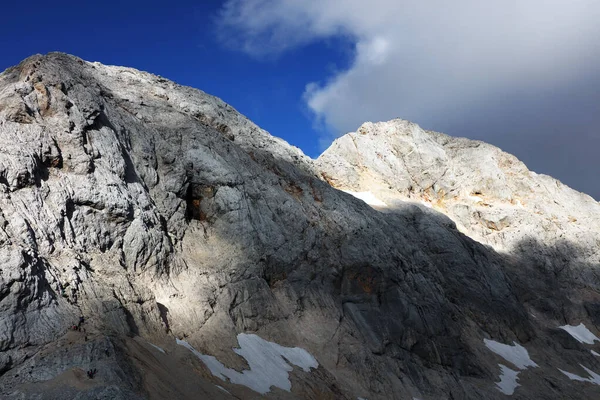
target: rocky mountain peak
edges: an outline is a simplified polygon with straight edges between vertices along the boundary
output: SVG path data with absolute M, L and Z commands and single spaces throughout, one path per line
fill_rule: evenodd
M 456 222 L 460 231 L 499 250 L 512 251 L 521 240 L 531 237 L 549 245 L 561 240 L 569 240 L 591 249 L 599 238 L 600 216 L 600 204 L 589 196 L 571 189 L 553 178 L 530 171 L 516 157 L 486 143 L 424 130 L 417 125 L 403 120 L 395 120 L 387 122 L 363 124 L 355 133 L 350 133 L 336 140 L 319 158 L 316 163 L 324 178 L 336 188 L 357 192 L 369 192 L 392 208 L 410 202 L 441 212 Z
M 367 125 L 337 140 L 317 161 L 310 160 L 299 150 L 265 132 L 217 98 L 148 73 L 87 62 L 63 53 L 32 57 L 0 74 L 0 373 L 0 398 L 90 399 L 241 398 L 383 399 L 504 398 L 593 398 L 598 395 L 596 346 L 600 305 L 597 280 L 597 203 L 548 177 L 529 172 L 522 162 L 490 145 L 426 131 L 403 120 Z

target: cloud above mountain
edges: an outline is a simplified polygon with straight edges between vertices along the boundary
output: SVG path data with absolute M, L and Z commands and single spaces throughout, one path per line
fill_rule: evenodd
M 555 140 L 558 134 L 551 128 L 541 135 L 535 122 L 544 117 L 544 125 L 554 126 L 586 109 L 600 111 L 589 105 L 600 100 L 599 95 L 581 96 L 579 88 L 600 87 L 597 71 L 600 66 L 600 2 L 593 0 L 517 0 L 501 1 L 459 0 L 452 2 L 438 0 L 410 1 L 388 0 L 228 0 L 221 10 L 218 19 L 218 32 L 224 43 L 256 57 L 269 57 L 321 40 L 345 36 L 353 45 L 354 53 L 350 67 L 332 74 L 321 82 L 308 82 L 303 97 L 316 120 L 326 128 L 325 142 L 348 131 L 353 131 L 365 120 L 385 120 L 397 117 L 408 119 L 430 128 L 487 140 L 513 151 L 511 135 Z M 485 134 L 478 131 L 485 120 L 497 125 L 507 118 L 514 120 L 501 131 L 491 125 Z M 581 128 L 587 132 L 582 139 L 600 145 L 598 140 L 590 137 L 589 131 L 600 118 Z M 525 162 L 541 162 L 542 154 Z M 574 113 L 565 113 L 565 101 Z M 533 139 L 524 145 L 533 147 Z

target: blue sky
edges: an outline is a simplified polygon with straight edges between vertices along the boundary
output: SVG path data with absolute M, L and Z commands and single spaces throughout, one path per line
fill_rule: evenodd
M 25 6 L 12 2 L 3 5 L 3 22 L 0 26 L 0 71 L 33 54 L 60 50 L 90 61 L 133 67 L 160 75 L 222 98 L 263 128 L 297 146 L 314 158 L 337 136 L 357 129 L 362 122 L 384 120 L 399 117 L 414 121 L 425 128 L 489 142 L 516 155 L 533 170 L 555 176 L 571 186 L 600 198 L 599 160 L 597 152 L 600 147 L 600 73 L 600 3 L 596 0 L 489 0 L 457 0 L 451 4 L 444 0 L 424 0 L 420 2 L 389 0 L 244 0 L 159 2 L 155 1 L 53 2 L 32 0 Z
M 223 99 L 263 128 L 299 147 L 306 153 L 314 157 L 320 153 L 319 138 L 313 129 L 313 124 L 302 98 L 306 83 L 321 79 L 333 69 L 343 67 L 349 57 L 341 40 L 323 41 L 284 55 L 258 59 L 224 46 L 215 38 L 215 15 L 224 2 L 218 1 L 193 2 L 189 1 L 169 2 L 147 1 L 142 3 L 105 1 L 100 3 L 71 1 L 63 2 L 33 1 L 28 3 L 27 9 L 13 2 L 3 6 L 3 14 L 13 18 L 5 18 L 0 27 L 0 70 L 6 69 L 32 54 L 60 51 L 75 55 L 89 61 L 98 61 L 106 64 L 128 66 L 158 74 L 184 85 L 195 87 Z

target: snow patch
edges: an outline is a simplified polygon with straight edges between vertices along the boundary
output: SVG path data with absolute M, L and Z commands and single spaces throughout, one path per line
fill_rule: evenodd
M 148 342 L 147 342 L 148 344 L 164 354 L 166 354 L 165 350 L 160 347 Z
M 230 394 L 232 394 L 228 391 L 223 387 L 219 385 L 214 385 L 218 388 L 226 393 Z
M 379 207 L 387 207 L 388 205 L 384 202 L 380 200 L 376 197 L 369 191 L 365 192 L 355 192 L 347 190 L 342 190 L 342 191 L 351 195 L 359 199 L 372 206 Z
M 492 351 L 514 365 L 520 370 L 539 366 L 530 358 L 526 349 L 522 346 L 515 342 L 514 341 L 512 346 L 500 343 L 492 340 L 484 339 L 484 344 Z M 496 383 L 497 389 L 506 395 L 512 395 L 517 387 L 520 386 L 517 381 L 519 372 L 512 369 L 502 364 L 497 364 L 501 367 L 500 381 Z
M 237 337 L 240 348 L 233 348 L 234 352 L 246 359 L 250 369 L 240 372 L 226 367 L 213 356 L 201 354 L 185 341 L 177 339 L 177 344 L 184 346 L 199 358 L 209 369 L 213 375 L 225 381 L 227 377 L 232 383 L 246 386 L 259 393 L 264 394 L 270 391 L 271 385 L 289 392 L 291 388 L 291 383 L 289 379 L 289 372 L 293 370 L 292 364 L 301 368 L 307 373 L 312 368 L 317 368 L 319 364 L 313 356 L 305 350 L 297 347 L 293 348 L 288 348 L 272 342 L 267 341 L 254 334 L 239 334 Z
M 595 350 L 590 350 L 592 355 L 600 357 L 600 354 L 594 351 Z
M 580 366 L 591 376 L 588 378 L 584 378 L 578 375 L 559 369 L 559 371 L 566 375 L 569 379 L 577 381 L 588 382 L 600 386 L 600 375 L 597 374 L 591 370 L 580 364 Z
M 500 368 L 501 368 L 500 381 L 496 383 L 498 390 L 507 395 L 512 395 L 517 387 L 521 385 L 517 383 L 519 371 L 515 371 L 502 364 L 499 364 Z
M 600 341 L 600 339 L 593 334 L 582 322 L 580 325 L 576 326 L 567 325 L 558 327 L 566 331 L 570 334 L 570 335 L 581 343 L 592 344 L 596 341 Z
M 514 365 L 519 369 L 523 370 L 529 367 L 535 367 L 539 366 L 530 358 L 526 349 L 515 342 L 513 342 L 513 346 L 500 343 L 492 340 L 484 339 L 484 344 L 493 352 L 497 354 Z

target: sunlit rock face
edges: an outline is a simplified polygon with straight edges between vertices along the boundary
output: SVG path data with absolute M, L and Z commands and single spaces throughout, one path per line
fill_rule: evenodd
M 507 391 L 517 398 L 596 398 L 599 388 L 585 380 L 571 380 L 561 370 L 586 377 L 579 364 L 599 372 L 592 344 L 582 343 L 558 327 L 584 325 L 596 336 L 600 303 L 597 292 L 596 202 L 545 177 L 532 174 L 518 160 L 488 145 L 424 131 L 404 121 L 365 125 L 358 133 L 341 138 L 316 162 L 297 149 L 267 133 L 217 98 L 159 77 L 127 68 L 90 63 L 68 55 L 54 53 L 30 58 L 0 76 L 0 398 L 88 399 L 252 398 L 373 399 L 505 398 Z M 525 349 L 536 367 L 525 369 L 498 387 L 499 365 L 514 372 L 520 367 L 485 347 L 486 340 Z
M 517 250 L 521 241 L 536 240 L 546 246 L 568 241 L 586 250 L 585 260 L 597 263 L 600 259 L 597 243 L 600 238 L 600 204 L 589 196 L 569 188 L 553 178 L 530 171 L 515 157 L 489 144 L 421 129 L 418 125 L 404 120 L 393 120 L 388 122 L 366 123 L 357 130 L 338 139 L 316 160 L 322 175 L 335 187 L 358 192 L 369 192 L 384 202 L 400 206 L 407 201 L 426 206 L 449 216 L 464 233 L 499 250 Z

